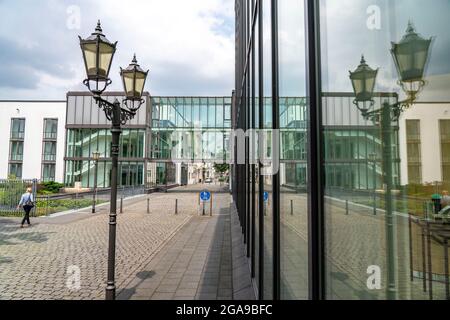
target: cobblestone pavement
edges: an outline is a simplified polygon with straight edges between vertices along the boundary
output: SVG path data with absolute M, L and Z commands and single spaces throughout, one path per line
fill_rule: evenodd
M 385 290 L 368 290 L 367 285 L 368 276 L 367 271 L 369 266 L 380 266 L 382 271 L 382 287 L 386 287 L 386 259 L 385 222 L 383 213 L 373 217 L 372 209 L 350 206 L 348 216 L 345 205 L 329 199 L 326 203 L 326 251 L 328 262 L 326 273 L 328 279 L 327 283 L 328 297 L 335 299 L 385 299 Z M 281 212 L 282 222 L 282 268 L 285 289 L 291 297 L 302 299 L 307 298 L 307 235 L 307 199 L 305 195 L 285 192 L 282 196 Z M 410 266 L 409 231 L 408 220 L 403 217 L 397 217 L 395 224 L 397 246 L 395 247 L 396 253 L 396 267 L 397 286 L 400 299 L 428 299 L 428 294 L 423 292 L 421 279 L 410 280 Z M 434 299 L 445 299 L 444 285 L 440 282 L 434 282 Z M 271 235 L 271 215 L 266 216 L 266 235 Z M 291 199 L 293 203 L 293 209 L 291 213 Z
M 32 219 L 33 227 L 22 229 L 18 229 L 19 219 L 0 218 L 0 299 L 103 299 L 107 267 L 108 217 L 106 213 L 108 208 L 103 207 L 99 214 L 91 215 L 86 212 L 61 217 Z M 183 206 L 183 202 L 193 202 L 189 195 L 163 194 L 150 195 L 151 203 L 151 213 L 147 214 L 147 203 L 146 198 L 135 199 L 131 201 L 125 201 L 124 214 L 120 214 L 118 220 L 117 241 L 116 280 L 119 289 L 151 260 L 152 255 L 197 213 L 197 207 L 192 205 Z M 67 273 L 70 266 L 80 267 L 81 290 L 70 290 L 67 284 L 73 274 Z M 175 198 L 182 198 L 178 216 L 174 214 Z
M 139 271 L 136 275 L 119 294 L 119 299 L 144 300 L 221 300 L 242 299 L 249 300 L 254 298 L 248 266 L 248 264 L 244 259 L 244 268 L 233 263 L 233 249 L 237 262 L 238 252 L 242 247 L 242 241 L 232 245 L 231 213 L 236 213 L 229 208 L 232 208 L 230 195 L 226 193 L 219 193 L 214 196 L 213 216 L 196 216 L 177 233 L 144 268 Z M 197 188 L 179 188 L 170 192 L 181 194 L 202 190 Z M 215 186 L 208 186 L 209 190 Z M 238 238 L 238 234 L 232 236 Z

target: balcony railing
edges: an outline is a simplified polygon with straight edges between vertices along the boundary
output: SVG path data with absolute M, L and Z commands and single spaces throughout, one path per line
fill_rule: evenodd
M 10 157 L 10 161 L 23 161 L 23 155 L 21 154 L 11 154 Z
M 49 140 L 56 140 L 57 138 L 57 133 L 55 132 L 44 132 L 44 139 Z
M 12 132 L 11 135 L 11 139 L 19 139 L 23 140 L 25 136 L 25 133 L 23 132 Z
M 54 155 L 44 154 L 43 157 L 43 161 L 45 161 L 56 162 L 56 155 Z

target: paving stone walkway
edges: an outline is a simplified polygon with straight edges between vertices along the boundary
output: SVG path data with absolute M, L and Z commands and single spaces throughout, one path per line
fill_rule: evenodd
M 234 300 L 241 299 L 249 300 L 254 299 L 253 290 L 249 290 L 251 283 L 250 275 L 247 263 L 247 270 L 234 267 L 233 258 L 243 251 L 242 241 L 232 242 L 232 233 L 231 220 L 235 217 L 236 213 L 231 203 L 229 194 L 217 194 L 215 198 L 215 211 L 213 216 L 195 216 L 171 239 L 149 263 L 146 267 L 136 274 L 135 278 L 131 280 L 119 294 L 119 299 L 144 300 Z
M 207 186 L 214 192 L 213 216 L 199 216 L 198 191 L 206 186 L 200 186 L 195 189 L 182 188 L 163 193 L 129 199 L 124 202 L 124 213 L 118 216 L 116 274 L 118 298 L 139 299 L 234 299 L 232 254 L 230 196 L 222 186 Z M 20 219 L 0 218 L 0 300 L 103 300 L 107 268 L 108 206 L 102 206 L 94 216 L 89 209 L 65 215 L 32 219 L 32 228 L 18 229 Z M 75 275 L 80 279 L 80 288 L 76 287 Z M 150 213 L 147 213 L 147 199 L 150 199 Z M 174 208 L 178 199 L 178 215 Z M 251 296 L 243 296 L 241 291 L 241 298 L 251 299 Z M 248 287 L 251 282 L 248 275 Z

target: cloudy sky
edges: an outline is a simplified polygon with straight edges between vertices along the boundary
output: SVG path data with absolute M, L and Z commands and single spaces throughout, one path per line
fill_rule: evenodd
M 110 90 L 121 90 L 118 68 L 127 66 L 135 52 L 142 67 L 150 69 L 150 77 L 146 89 L 154 95 L 230 95 L 234 85 L 234 0 L 118 0 L 0 0 L 0 49 L 0 61 L 2 65 L 0 76 L 0 99 L 64 99 L 66 91 L 83 90 L 84 69 L 77 35 L 85 37 L 91 34 L 96 25 L 97 19 L 101 19 L 104 32 L 110 40 L 119 42 L 118 49 L 111 72 L 113 83 Z M 450 99 L 449 81 L 450 77 L 450 21 L 447 16 L 450 11 L 450 0 L 321 0 L 321 11 L 323 91 L 352 91 L 347 72 L 356 68 L 363 53 L 371 67 L 380 69 L 376 91 L 399 91 L 398 78 L 390 52 L 391 41 L 399 41 L 405 32 L 408 20 L 412 21 L 422 36 L 434 39 L 427 72 L 428 90 L 433 90 L 433 96 L 437 99 Z M 301 96 L 305 94 L 306 82 L 305 37 L 303 0 L 279 0 L 280 58 L 280 94 L 290 96 Z M 267 30 L 264 34 L 265 50 L 265 78 L 270 80 L 270 34 Z M 367 26 L 373 15 L 373 7 L 379 8 L 379 26 L 373 30 Z M 270 16 L 266 0 L 264 27 L 269 30 Z M 270 81 L 265 81 L 266 92 L 270 92 Z
M 110 90 L 121 90 L 119 67 L 126 67 L 135 52 L 141 66 L 150 70 L 150 77 L 146 89 L 155 95 L 230 95 L 233 88 L 234 78 L 234 0 L 94 0 L 0 0 L 0 11 L 2 15 L 0 22 L 0 58 L 3 70 L 0 74 L 0 99 L 65 99 L 65 93 L 70 90 L 85 90 L 81 83 L 84 77 L 83 63 L 79 46 L 78 35 L 86 37 L 92 33 L 97 23 L 97 19 L 101 19 L 103 29 L 106 36 L 112 41 L 119 41 L 118 50 L 111 71 L 113 83 Z

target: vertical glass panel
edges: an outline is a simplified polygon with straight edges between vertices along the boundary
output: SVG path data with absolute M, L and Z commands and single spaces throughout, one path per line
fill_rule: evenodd
M 86 158 L 90 158 L 91 156 L 91 129 L 82 129 L 82 134 L 81 147 L 82 157 Z
M 450 60 L 442 57 L 449 55 L 450 40 L 447 17 L 450 9 L 450 2 L 445 0 L 426 2 L 420 0 L 375 2 L 367 0 L 338 1 L 334 0 L 321 0 L 321 17 L 323 112 L 326 158 L 325 162 L 326 180 L 325 226 L 326 230 L 326 291 L 328 299 L 387 299 L 391 300 L 410 299 L 448 299 L 448 262 L 445 246 L 450 229 L 446 223 L 449 203 L 450 176 L 447 172 L 448 130 L 446 122 L 450 120 L 448 110 L 450 98 Z M 349 77 L 349 70 L 353 72 L 361 63 L 361 53 L 366 64 L 378 72 L 371 101 L 358 100 Z M 424 50 L 424 42 L 432 48 L 428 51 Z M 391 52 L 394 43 L 396 48 L 394 57 Z
M 308 165 L 307 158 L 307 140 L 308 142 L 306 115 L 308 111 L 305 97 L 306 91 L 305 64 L 305 38 L 304 1 L 298 0 L 279 1 L 279 35 L 279 50 L 280 98 L 279 102 L 280 108 L 279 115 L 281 138 L 280 136 L 281 150 L 280 180 L 281 252 L 281 299 L 292 300 L 308 299 L 308 217 L 308 199 L 307 176 Z M 272 120 L 270 104 L 266 103 L 266 109 L 269 114 L 265 116 L 266 125 L 271 125 Z
M 192 108 L 193 108 L 192 116 L 192 120 L 195 128 L 199 128 L 201 127 L 200 116 L 200 102 L 198 98 L 194 98 L 193 100 L 193 104 Z
M 269 0 L 264 0 L 262 3 L 263 16 L 262 14 L 263 35 L 262 44 L 263 58 L 259 57 L 263 66 L 262 82 L 263 92 L 259 92 L 257 101 L 258 109 L 257 115 L 258 127 L 262 124 L 264 129 L 272 129 L 272 121 L 265 121 L 265 119 L 272 118 L 272 57 L 271 50 L 272 46 L 271 19 L 271 14 L 273 9 Z M 274 280 L 273 258 L 274 254 L 273 249 L 273 228 L 274 224 L 273 205 L 274 198 L 273 191 L 273 174 L 268 174 L 263 176 L 259 183 L 263 184 L 264 190 L 263 201 L 262 206 L 263 210 L 260 214 L 259 218 L 263 220 L 264 232 L 264 243 L 259 245 L 263 246 L 264 256 L 263 262 L 264 274 L 260 275 L 264 280 L 263 299 L 273 299 L 273 278 Z M 265 168 L 259 167 L 256 173 L 271 171 L 269 166 L 273 163 L 271 157 L 268 152 L 271 148 L 271 138 L 272 130 L 264 136 L 264 141 L 260 141 L 259 146 L 262 158 Z

